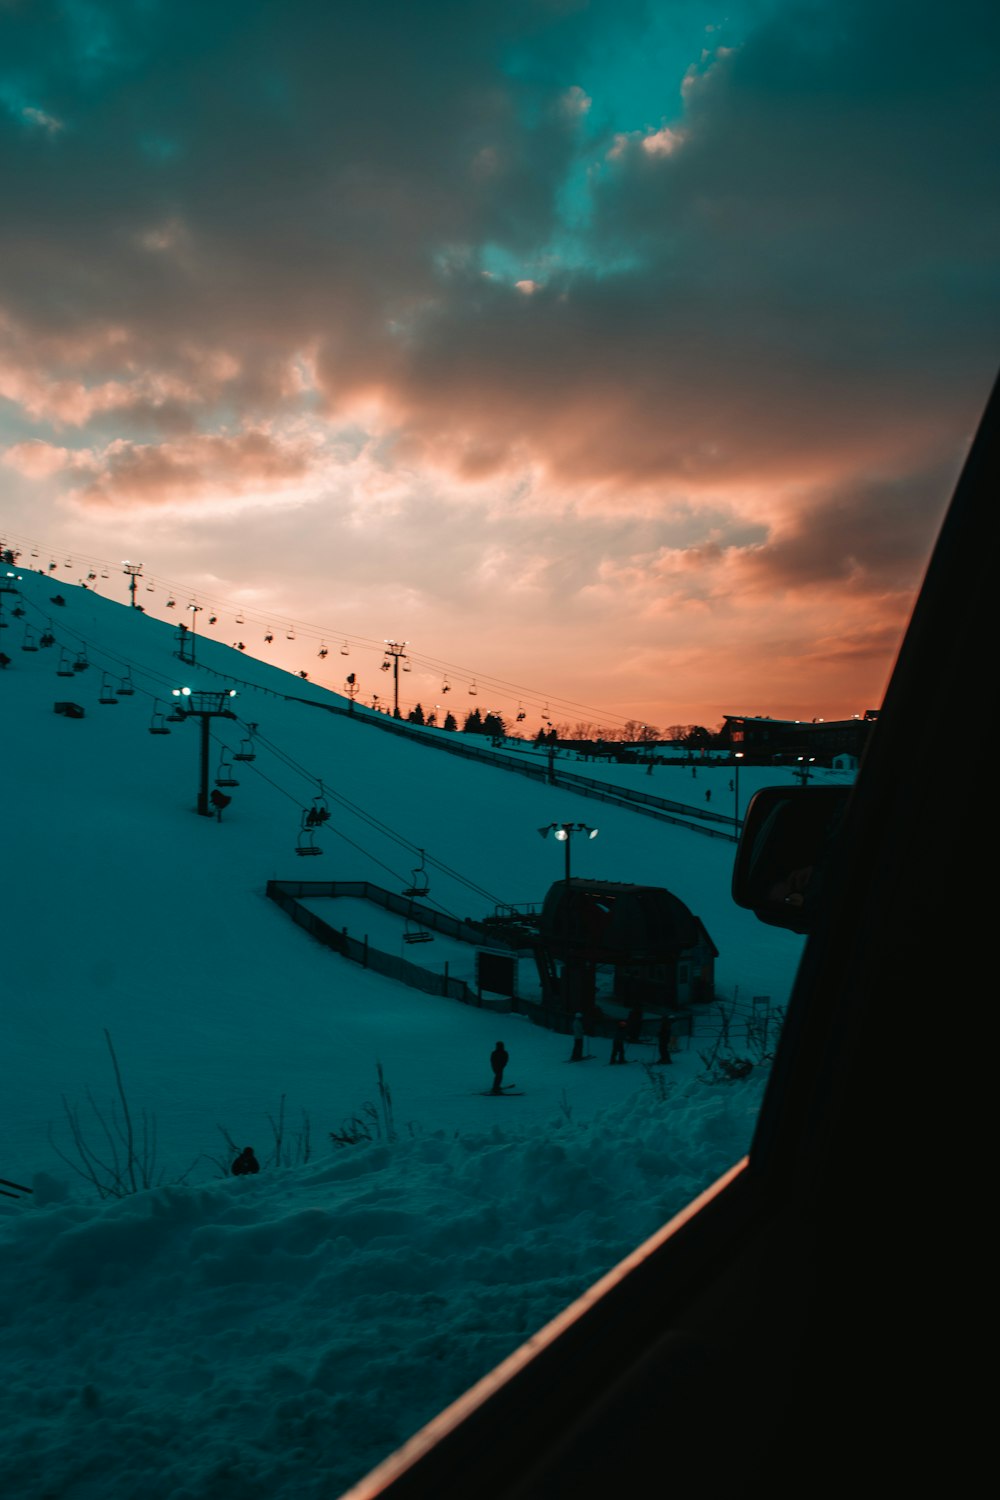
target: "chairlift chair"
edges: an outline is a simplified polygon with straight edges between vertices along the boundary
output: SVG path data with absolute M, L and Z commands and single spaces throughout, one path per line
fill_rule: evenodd
M 166 602 L 166 608 L 176 608 L 176 602 L 173 598 L 169 598 Z
M 426 869 L 426 861 L 425 850 L 419 850 L 421 858 L 419 864 L 412 872 L 411 885 L 405 889 L 402 894 L 410 898 L 427 896 L 430 889 L 429 873 Z
M 349 656 L 349 646 L 347 640 L 345 639 L 343 644 L 340 649 L 340 654 L 345 656 Z
M 116 691 L 118 696 L 130 696 L 134 695 L 135 689 L 131 677 L 130 669 L 127 669 Z
M 74 668 L 68 652 L 65 648 L 62 648 L 58 667 L 56 673 L 58 677 L 70 678 L 74 676 Z
M 244 615 L 240 611 L 235 618 L 235 622 L 237 625 L 241 625 L 245 623 Z
M 165 717 L 162 711 L 155 707 L 148 730 L 149 733 L 155 735 L 169 735 L 171 732 L 165 721 Z
M 326 658 L 329 654 L 328 650 L 325 646 L 325 644 L 322 644 L 317 654 L 319 658 Z
M 26 652 L 37 652 L 38 648 L 37 640 L 31 627 L 26 625 L 21 649 Z
M 165 716 L 169 723 L 182 723 L 186 721 L 187 716 L 179 704 L 174 706 L 171 712 Z
M 255 751 L 252 737 L 246 737 L 241 742 L 239 750 L 234 753 L 233 758 L 235 761 L 246 762 L 252 762 L 255 758 Z
M 101 578 L 105 579 L 109 578 L 109 572 L 107 568 L 103 568 L 101 572 Z
M 296 638 L 294 628 L 291 628 L 286 634 L 286 638 L 289 640 L 295 640 Z
M 469 696 L 475 696 L 479 693 L 475 679 L 473 679 L 468 690 Z
M 315 829 L 307 824 L 308 813 L 304 810 L 302 814 L 302 819 L 299 831 L 298 840 L 295 851 L 298 856 L 317 856 L 322 854 L 322 849 L 315 843 Z
M 319 781 L 320 792 L 313 800 L 312 808 L 304 813 L 304 826 L 314 827 L 320 826 L 330 819 L 330 811 L 322 781 Z
M 99 703 L 108 705 L 117 704 L 118 699 L 115 695 L 107 673 L 104 673 L 99 696 Z
M 224 750 L 221 755 L 219 765 L 215 779 L 215 786 L 220 787 L 235 787 L 240 784 L 234 776 L 232 766 Z
M 405 919 L 405 924 L 403 936 L 403 941 L 408 944 L 429 942 L 433 940 L 433 933 L 419 923 L 413 914 L 411 909 Z

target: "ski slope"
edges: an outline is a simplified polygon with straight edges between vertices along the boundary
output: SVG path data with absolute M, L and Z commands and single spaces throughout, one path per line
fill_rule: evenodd
M 268 878 L 368 880 L 401 891 L 425 850 L 433 901 L 455 916 L 484 917 L 495 903 L 538 902 L 563 871 L 563 848 L 537 831 L 553 821 L 585 821 L 601 832 L 572 849 L 573 874 L 668 885 L 702 918 L 720 951 L 716 978 L 721 995 L 788 997 L 802 940 L 762 926 L 728 899 L 733 845 L 429 747 L 429 730 L 404 738 L 318 707 L 330 694 L 215 642 L 197 642 L 198 669 L 180 663 L 172 627 L 79 589 L 24 573 L 16 596 L 4 595 L 2 646 L 11 663 L 0 675 L 4 862 L 4 1088 L 0 1096 L 0 1175 L 36 1189 L 31 1199 L 0 1199 L 6 1263 L 4 1421 L 23 1439 L 8 1452 L 6 1475 L 18 1496 L 329 1495 L 340 1491 L 584 1289 L 746 1151 L 764 1078 L 760 1071 L 737 1089 L 705 1085 L 698 1037 L 657 1080 L 639 1064 L 653 1049 L 632 1049 L 632 1067 L 608 1068 L 601 1041 L 586 1067 L 568 1065 L 569 1039 L 516 1017 L 418 993 L 351 964 L 312 941 L 264 897 Z M 111 1036 L 134 1116 L 157 1122 L 157 1190 L 102 1204 L 76 1173 L 65 1108 L 75 1109 L 89 1139 L 100 1137 L 87 1092 L 108 1119 L 115 1086 L 104 1032 Z M 211 772 L 253 732 L 255 760 L 234 764 L 240 783 L 221 819 L 198 817 L 199 729 L 189 721 L 152 736 L 149 727 L 181 687 L 229 689 L 236 720 L 212 720 Z M 329 1134 L 378 1099 L 377 1064 L 391 1091 L 393 1137 L 381 1113 L 382 1139 L 337 1151 Z M 656 793 L 696 804 L 711 776 L 726 799 L 728 768 L 656 768 Z M 332 810 L 315 859 L 295 856 L 300 817 L 322 793 Z M 497 1037 L 506 1043 L 518 1098 L 482 1098 Z M 230 1179 L 223 1130 L 266 1164 L 259 1178 Z M 286 1167 L 268 1162 L 283 1099 Z M 70 679 L 55 675 L 64 652 L 90 663 Z M 742 771 L 743 803 L 773 773 Z M 111 705 L 98 700 L 127 677 L 136 690 Z M 65 699 L 84 707 L 82 720 L 52 712 Z M 700 1020 L 702 1047 L 713 1033 L 711 1012 Z M 53 646 L 23 650 L 49 631 Z

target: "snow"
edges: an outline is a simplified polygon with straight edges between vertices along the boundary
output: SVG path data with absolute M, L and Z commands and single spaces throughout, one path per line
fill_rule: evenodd
M 0 1176 L 34 1187 L 31 1198 L 2 1198 L 5 1484 L 18 1497 L 327 1497 L 343 1490 L 595 1281 L 746 1152 L 765 1079 L 761 1065 L 739 1086 L 706 1083 L 702 1056 L 719 1032 L 716 1008 L 705 1007 L 670 1068 L 652 1068 L 652 1046 L 631 1047 L 629 1067 L 607 1067 L 608 1041 L 595 1038 L 587 1065 L 568 1065 L 570 1039 L 523 1018 L 424 994 L 351 964 L 315 942 L 264 896 L 267 879 L 367 880 L 400 892 L 426 849 L 433 901 L 456 916 L 484 917 L 495 903 L 538 902 L 563 871 L 564 848 L 537 833 L 552 821 L 587 821 L 600 836 L 572 848 L 573 874 L 668 885 L 701 917 L 718 948 L 718 991 L 742 1013 L 753 994 L 786 1002 L 802 940 L 759 924 L 729 898 L 733 845 L 425 746 L 434 730 L 403 738 L 311 705 L 342 700 L 216 643 L 198 641 L 199 669 L 179 663 L 173 628 L 85 591 L 60 585 L 66 607 L 52 606 L 50 582 L 25 572 L 17 619 L 4 595 L 2 783 L 4 790 L 4 1089 L 0 1098 Z M 258 725 L 255 762 L 234 765 L 240 783 L 220 821 L 197 817 L 198 727 L 173 723 L 170 737 L 147 734 L 154 710 L 170 708 L 173 687 L 222 688 L 238 681 L 237 721 L 213 720 L 212 766 Z M 108 1033 L 134 1118 L 158 1129 L 153 1189 L 102 1201 L 79 1175 L 66 1109 L 96 1150 L 116 1096 Z M 692 805 L 730 809 L 729 766 L 601 768 L 601 776 Z M 472 973 L 450 939 L 403 946 L 399 921 L 355 898 L 337 898 L 337 924 L 415 962 Z M 294 856 L 300 815 L 322 791 L 332 808 L 315 860 Z M 507 1075 L 524 1096 L 490 1099 L 488 1054 L 499 1037 L 512 1055 Z M 257 1178 L 229 1177 L 227 1140 L 253 1145 L 264 1166 Z M 129 668 L 137 691 L 112 706 L 97 703 L 104 672 L 116 683 Z M 740 802 L 788 772 L 742 769 Z M 54 675 L 62 645 L 92 662 L 71 680 Z M 374 1138 L 337 1149 L 329 1136 L 360 1119 Z M 50 620 L 56 648 L 21 651 L 26 624 L 37 636 Z M 80 702 L 82 721 L 54 714 L 55 700 Z M 283 1110 L 282 1165 L 273 1160 Z

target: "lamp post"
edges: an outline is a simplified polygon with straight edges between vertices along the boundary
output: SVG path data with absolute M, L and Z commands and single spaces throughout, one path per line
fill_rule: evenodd
M 743 752 L 733 752 L 734 768 L 734 835 L 738 840 L 739 836 L 739 776 L 740 762 L 743 757 Z
M 571 843 L 573 835 L 585 832 L 590 839 L 596 838 L 599 830 L 582 823 L 553 823 L 537 830 L 541 837 L 546 838 L 550 832 L 554 834 L 556 840 L 564 843 L 565 849 L 565 872 L 564 879 L 568 886 L 570 879 L 571 857 Z
M 172 695 L 179 700 L 178 708 L 185 717 L 200 717 L 201 725 L 200 781 L 197 802 L 198 815 L 214 816 L 209 801 L 208 783 L 209 743 L 210 735 L 209 728 L 210 720 L 215 717 L 237 718 L 235 714 L 227 705 L 229 700 L 236 696 L 236 689 L 194 692 L 188 687 L 172 690 Z

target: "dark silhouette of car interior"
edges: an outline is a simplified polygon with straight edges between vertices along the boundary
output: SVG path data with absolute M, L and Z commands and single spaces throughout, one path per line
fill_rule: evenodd
M 848 794 L 815 787 L 760 793 L 748 809 L 733 876 L 733 897 L 768 922 L 808 935 L 749 1153 L 692 1204 L 349 1492 L 353 1500 L 578 1500 L 587 1496 L 963 1495 L 979 1492 L 976 1466 L 990 1436 L 974 1397 L 976 1348 L 992 1363 L 992 1343 L 982 1332 L 988 1283 L 976 1270 L 991 1179 L 970 1191 L 975 1143 L 984 1133 L 977 1106 L 991 1079 L 981 1058 L 943 1051 L 942 1028 L 983 1004 L 983 945 L 989 942 L 996 772 L 985 753 L 971 759 L 980 794 L 971 800 L 954 791 L 964 740 L 984 721 L 995 675 L 995 575 L 998 562 L 998 388 L 993 388 L 941 528 L 856 779 Z

